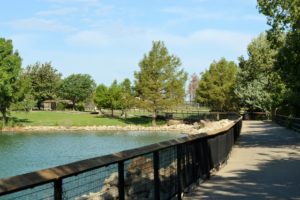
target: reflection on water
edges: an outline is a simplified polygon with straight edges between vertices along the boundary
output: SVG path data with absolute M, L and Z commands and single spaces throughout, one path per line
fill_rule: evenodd
M 12 176 L 24 173 L 51 167 L 89 158 L 99 156 L 146 145 L 178 137 L 182 136 L 181 135 L 174 133 L 141 132 L 135 131 L 133 132 L 59 132 L 49 133 L 45 132 L 41 133 L 23 133 L 19 134 L 11 133 L 0 133 L 0 178 Z

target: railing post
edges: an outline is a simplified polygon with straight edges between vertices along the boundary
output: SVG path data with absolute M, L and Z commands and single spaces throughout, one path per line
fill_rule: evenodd
M 62 200 L 62 192 L 63 194 L 62 187 L 62 179 L 58 179 L 54 181 L 54 199 L 57 200 Z
M 118 186 L 119 200 L 123 200 L 125 199 L 125 195 L 124 186 L 125 186 L 124 179 L 124 163 L 125 162 L 122 161 L 118 162 Z
M 153 154 L 153 160 L 154 176 L 154 194 L 155 200 L 160 200 L 160 186 L 159 169 L 159 152 L 157 151 L 156 150 Z
M 182 188 L 182 177 L 181 179 L 182 174 L 181 167 L 182 169 L 181 165 L 182 151 L 181 145 L 179 144 L 175 147 L 177 147 L 177 187 L 178 185 L 177 192 L 177 199 L 180 200 L 181 200 Z

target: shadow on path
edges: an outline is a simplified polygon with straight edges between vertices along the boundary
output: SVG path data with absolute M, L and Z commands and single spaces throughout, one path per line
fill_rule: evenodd
M 300 133 L 295 132 L 278 126 L 270 122 L 254 121 L 244 121 L 242 133 L 237 146 L 235 147 L 227 164 L 209 180 L 203 183 L 190 194 L 186 195 L 185 199 L 244 199 L 300 199 Z

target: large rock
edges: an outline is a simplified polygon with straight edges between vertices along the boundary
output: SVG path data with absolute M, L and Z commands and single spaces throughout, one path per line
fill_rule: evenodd
M 116 172 L 112 173 L 106 180 L 105 178 L 104 184 L 108 184 L 112 186 L 117 186 L 118 184 L 118 174 L 119 173 Z
M 171 119 L 173 120 L 168 120 L 167 125 L 169 126 L 183 124 L 183 121 L 181 120 L 175 120 Z

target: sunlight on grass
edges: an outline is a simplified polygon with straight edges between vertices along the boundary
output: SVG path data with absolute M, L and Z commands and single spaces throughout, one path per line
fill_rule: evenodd
M 136 125 L 151 126 L 151 119 L 143 117 L 137 116 L 139 117 L 131 117 L 126 119 L 120 118 L 116 118 L 104 117 L 97 115 L 93 115 L 89 113 L 83 112 L 63 112 L 55 111 L 57 112 L 49 111 L 35 111 L 31 112 L 11 112 L 11 124 L 18 126 L 99 126 L 103 125 L 110 126 L 123 126 L 133 124 L 131 125 Z M 158 121 L 158 124 L 161 125 L 165 123 L 164 121 Z

